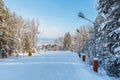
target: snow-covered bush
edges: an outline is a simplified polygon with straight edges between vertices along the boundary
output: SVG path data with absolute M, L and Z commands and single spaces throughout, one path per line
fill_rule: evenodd
M 120 57 L 115 57 L 111 58 L 107 58 L 105 61 L 105 65 L 104 68 L 106 71 L 106 72 L 109 76 L 120 77 Z

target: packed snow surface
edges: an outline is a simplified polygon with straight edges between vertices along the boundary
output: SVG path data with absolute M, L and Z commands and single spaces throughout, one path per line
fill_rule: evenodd
M 87 66 L 85 62 L 82 62 L 81 58 L 78 57 L 76 53 L 71 52 L 67 51 L 58 51 L 52 52 L 52 51 L 50 52 L 35 54 L 34 55 L 30 57 L 26 55 L 18 57 L 11 58 L 5 59 L 1 59 L 0 62 L 0 80 L 115 80 L 108 77 L 99 73 L 95 73 L 89 66 Z

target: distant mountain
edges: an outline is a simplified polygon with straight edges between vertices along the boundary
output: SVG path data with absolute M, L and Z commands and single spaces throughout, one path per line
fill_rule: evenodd
M 56 39 L 51 39 L 40 38 L 39 37 L 38 42 L 39 45 L 46 44 L 53 44 L 55 40 Z

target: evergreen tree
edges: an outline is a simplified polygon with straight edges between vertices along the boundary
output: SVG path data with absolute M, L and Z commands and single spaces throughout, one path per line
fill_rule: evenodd
M 1 0 L 0 1 L 0 49 L 4 49 L 7 51 L 3 54 L 7 55 L 11 55 L 13 53 L 22 52 L 26 52 L 32 50 L 30 51 L 35 51 L 35 50 L 37 47 L 36 42 L 37 44 L 37 34 L 39 34 L 38 30 L 39 24 L 39 22 L 34 20 L 26 20 L 19 16 L 14 13 L 10 13 L 7 7 L 4 6 L 4 2 Z
M 63 46 L 64 44 L 64 50 L 70 50 L 72 42 L 71 36 L 69 32 L 65 34 L 64 39 Z
M 104 66 L 104 68 L 107 72 L 108 75 L 113 76 L 120 77 L 120 0 L 98 0 L 98 9 L 97 7 L 99 14 L 96 20 L 96 29 L 95 29 L 97 33 L 96 32 L 97 36 L 97 39 L 96 39 L 98 42 L 97 46 L 100 46 L 99 50 L 98 48 L 99 53 L 98 51 L 98 56 L 100 60 L 99 60 L 101 64 L 100 65 Z
M 1 32 L 0 39 L 0 46 L 1 48 L 0 49 L 5 51 L 4 52 L 3 54 L 2 52 L 2 57 L 5 57 L 3 56 L 7 57 L 9 53 L 10 54 L 11 54 L 11 50 L 8 44 L 10 39 L 10 37 L 9 30 L 10 32 L 9 27 L 7 24 L 10 18 L 10 14 L 8 10 L 4 5 L 4 2 L 1 0 L 0 1 L 0 34 Z

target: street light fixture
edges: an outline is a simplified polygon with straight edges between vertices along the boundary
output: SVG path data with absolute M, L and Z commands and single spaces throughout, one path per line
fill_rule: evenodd
M 80 33 L 79 29 L 76 29 L 77 32 Z
M 84 18 L 85 18 L 84 14 L 81 12 L 79 12 L 78 15 L 79 17 Z
M 95 26 L 95 23 L 89 19 L 85 17 L 83 13 L 81 12 L 79 12 L 78 15 L 78 17 L 80 17 L 90 22 Z

